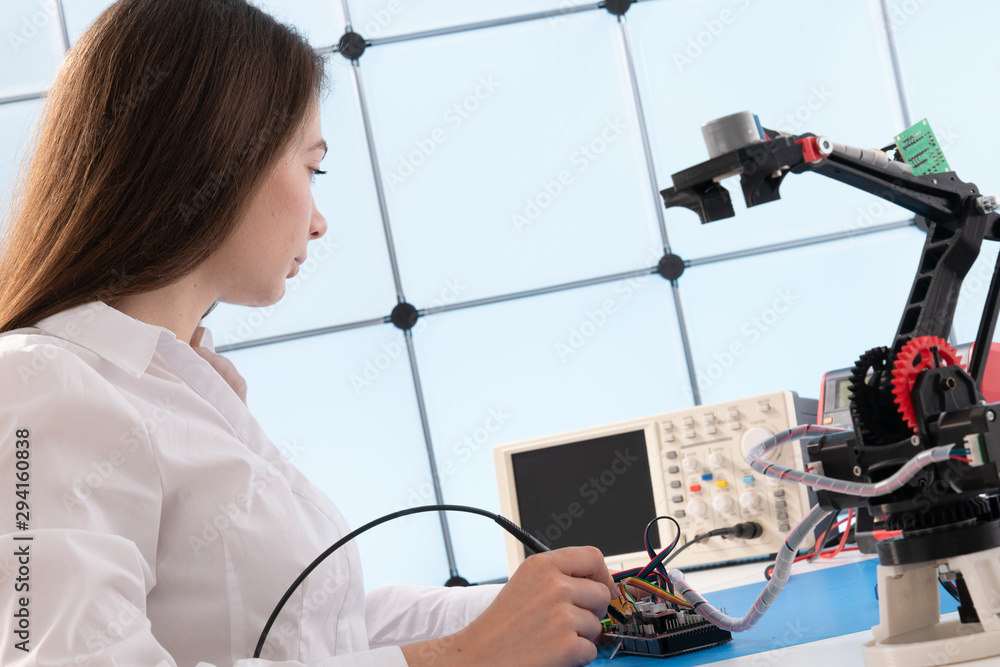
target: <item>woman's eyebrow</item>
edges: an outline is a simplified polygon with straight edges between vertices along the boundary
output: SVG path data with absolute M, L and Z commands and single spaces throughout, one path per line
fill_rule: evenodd
M 321 140 L 315 144 L 308 149 L 310 153 L 315 150 L 322 149 L 325 157 L 328 151 L 328 146 L 326 140 Z

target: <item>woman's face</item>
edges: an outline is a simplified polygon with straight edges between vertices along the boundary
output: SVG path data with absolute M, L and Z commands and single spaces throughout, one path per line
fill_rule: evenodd
M 304 124 L 286 152 L 264 178 L 258 191 L 253 197 L 248 210 L 233 236 L 206 262 L 207 278 L 215 287 L 220 301 L 251 306 L 271 305 L 281 299 L 285 291 L 285 281 L 298 273 L 300 265 L 307 259 L 307 242 L 322 237 L 327 228 L 327 223 L 316 207 L 312 193 L 312 182 L 326 153 L 326 144 L 322 137 L 318 100 L 313 105 Z

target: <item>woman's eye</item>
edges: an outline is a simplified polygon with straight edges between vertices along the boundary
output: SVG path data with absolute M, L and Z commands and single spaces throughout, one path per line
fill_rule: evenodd
M 326 175 L 327 173 L 328 172 L 316 169 L 312 169 L 313 174 L 312 181 L 315 182 L 315 177 L 321 175 Z

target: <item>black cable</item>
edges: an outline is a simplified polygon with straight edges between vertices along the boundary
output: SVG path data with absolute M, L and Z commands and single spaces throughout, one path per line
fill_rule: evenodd
M 753 539 L 759 537 L 762 533 L 762 527 L 757 522 L 744 522 L 731 527 L 718 529 L 697 536 L 679 547 L 670 554 L 669 557 L 662 561 L 661 565 L 665 566 L 687 548 L 692 545 L 712 537 L 721 536 L 730 536 L 738 538 Z
M 433 511 L 456 511 L 482 515 L 493 520 L 535 553 L 549 551 L 550 549 L 511 521 L 502 516 L 478 508 L 458 505 L 432 505 L 412 508 L 392 513 L 376 519 L 353 531 L 338 541 L 321 554 L 301 572 L 279 601 L 267 622 L 258 641 L 253 657 L 259 658 L 268 634 L 282 608 L 303 580 L 324 560 L 344 545 L 369 529 L 391 520 L 418 513 Z
M 284 605 L 302 582 L 320 563 L 344 545 L 369 529 L 391 520 L 414 514 L 433 511 L 457 511 L 481 515 L 491 519 L 511 534 L 535 554 L 550 551 L 548 547 L 507 518 L 475 507 L 456 505 L 429 505 L 398 511 L 378 518 L 353 531 L 338 541 L 321 554 L 301 572 L 279 601 L 268 620 L 259 638 L 253 657 L 255 659 L 259 658 L 268 634 Z M 607 609 L 611 616 L 620 622 L 625 622 L 625 617 L 610 604 Z

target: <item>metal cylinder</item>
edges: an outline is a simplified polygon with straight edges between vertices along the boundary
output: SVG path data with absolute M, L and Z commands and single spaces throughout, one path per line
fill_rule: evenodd
M 763 140 L 761 129 L 755 116 L 752 112 L 744 111 L 710 121 L 701 126 L 703 136 L 711 159 L 738 149 Z

